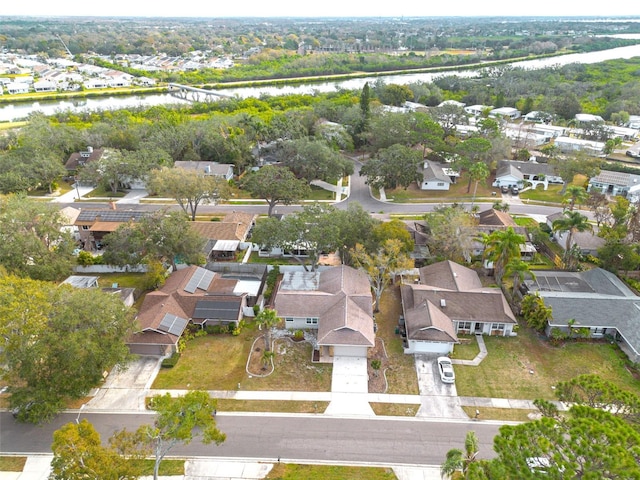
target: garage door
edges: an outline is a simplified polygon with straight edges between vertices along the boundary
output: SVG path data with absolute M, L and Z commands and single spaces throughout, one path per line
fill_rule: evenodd
M 335 346 L 333 350 L 333 356 L 361 357 L 365 357 L 366 359 L 367 353 L 367 348 L 359 346 Z

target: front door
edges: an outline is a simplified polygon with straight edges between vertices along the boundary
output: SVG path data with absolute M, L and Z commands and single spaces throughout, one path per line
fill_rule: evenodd
M 483 331 L 483 323 L 479 322 L 476 322 L 475 325 L 475 330 L 474 330 L 476 334 L 481 334 Z

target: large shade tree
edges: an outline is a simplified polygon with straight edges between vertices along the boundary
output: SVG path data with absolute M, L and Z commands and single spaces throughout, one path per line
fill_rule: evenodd
M 106 247 L 103 257 L 106 263 L 119 266 L 134 265 L 145 263 L 160 262 L 175 267 L 177 262 L 188 264 L 203 264 L 205 260 L 203 249 L 207 240 L 189 226 L 189 220 L 183 212 L 170 212 L 163 210 L 159 210 L 148 216 L 142 218 L 137 222 L 132 222 L 121 225 L 117 230 L 105 236 L 103 241 Z
M 376 157 L 370 159 L 360 170 L 359 175 L 367 177 L 366 183 L 374 188 L 380 189 L 384 188 L 393 189 L 400 187 L 406 189 L 412 182 L 421 182 L 423 175 L 419 168 L 423 160 L 422 154 L 418 151 L 400 144 L 396 144 L 379 151 Z
M 65 400 L 81 398 L 103 380 L 103 373 L 116 365 L 124 365 L 130 357 L 125 342 L 132 329 L 130 313 L 119 297 L 94 289 L 79 289 L 69 286 L 18 278 L 13 276 L 0 277 L 0 334 L 0 362 L 5 366 L 1 376 L 11 387 L 10 405 L 19 411 L 18 418 L 23 421 L 37 423 L 48 420 L 63 408 Z
M 79 422 L 64 425 L 53 433 L 53 441 L 52 445 L 53 459 L 51 463 L 52 470 L 49 479 L 54 480 L 85 480 L 89 478 L 105 480 L 135 480 L 144 474 L 144 459 L 149 452 L 140 435 L 124 431 L 116 432 L 109 440 L 108 445 L 103 445 L 99 434 L 88 420 L 84 419 Z
M 271 216 L 276 206 L 280 204 L 285 205 L 290 205 L 310 196 L 311 190 L 307 181 L 298 179 L 288 168 L 268 165 L 261 168 L 257 171 L 246 176 L 242 186 L 255 198 L 260 198 L 265 200 L 268 205 L 268 215 Z
M 403 252 L 403 246 L 400 240 L 396 239 L 390 239 L 385 241 L 382 247 L 376 251 L 370 253 L 366 251 L 362 245 L 357 244 L 351 252 L 351 259 L 355 266 L 363 270 L 369 279 L 375 298 L 375 312 L 379 311 L 380 307 L 380 299 L 383 292 L 391 282 L 396 274 L 402 271 L 413 267 L 413 261 L 407 254 Z
M 193 221 L 196 217 L 198 208 L 202 203 L 214 203 L 228 199 L 230 195 L 229 185 L 226 180 L 210 175 L 205 175 L 199 171 L 177 168 L 164 168 L 151 172 L 147 185 L 148 190 L 161 196 L 165 196 L 175 199 L 183 210 Z
M 70 233 L 63 228 L 69 221 L 58 208 L 50 204 L 35 201 L 23 196 L 11 195 L 0 199 L 0 264 L 10 273 L 42 280 L 59 280 L 71 274 L 75 259 L 72 254 L 75 247 L 75 243 Z
M 198 437 L 203 444 L 215 443 L 219 445 L 225 441 L 226 435 L 217 428 L 215 416 L 217 409 L 217 401 L 211 398 L 206 391 L 189 391 L 183 396 L 173 398 L 169 393 L 152 397 L 150 401 L 150 407 L 157 412 L 153 425 L 144 425 L 139 428 L 138 432 L 151 447 L 155 457 L 154 468 L 154 480 L 158 480 L 160 464 L 169 452 L 178 444 L 188 444 Z

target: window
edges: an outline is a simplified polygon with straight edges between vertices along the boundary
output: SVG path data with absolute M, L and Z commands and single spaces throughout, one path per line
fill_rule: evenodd
M 87 225 L 82 225 L 82 230 L 88 230 L 91 228 Z
M 318 318 L 313 318 L 307 317 L 306 320 L 306 324 L 311 325 L 317 325 L 318 323 Z
M 443 182 L 436 183 L 438 184 L 436 185 L 440 187 L 445 185 L 445 184 L 444 182 Z
M 604 335 L 605 331 L 605 328 L 604 328 L 597 327 L 593 329 L 593 334 L 594 336 L 597 335 L 599 336 Z
M 505 324 L 497 323 L 493 323 L 491 326 L 491 330 L 495 330 L 499 331 L 504 332 L 505 328 Z
M 458 328 L 461 330 L 470 330 L 471 328 L 471 322 L 459 322 L 458 324 Z
M 285 322 L 293 322 L 294 320 L 294 318 L 290 317 L 285 317 Z

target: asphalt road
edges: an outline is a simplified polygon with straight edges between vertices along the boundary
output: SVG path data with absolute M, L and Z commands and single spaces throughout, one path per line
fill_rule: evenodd
M 217 418 L 220 430 L 226 433 L 227 439 L 221 446 L 205 445 L 196 440 L 187 446 L 178 445 L 171 451 L 171 455 L 184 456 L 246 458 L 268 460 L 307 460 L 355 463 L 422 465 L 440 465 L 448 452 L 451 448 L 463 448 L 466 431 L 474 430 L 480 441 L 480 458 L 491 458 L 493 439 L 499 428 L 498 423 L 469 421 L 455 422 L 389 418 L 359 419 L 301 415 L 294 416 L 227 414 L 219 414 Z M 66 423 L 75 421 L 77 414 L 65 413 L 58 416 L 52 423 L 40 426 L 17 423 L 7 411 L 0 414 L 0 454 L 51 453 L 52 433 Z M 81 415 L 92 423 L 105 441 L 115 430 L 125 428 L 134 431 L 139 425 L 152 422 L 152 414 L 93 414 Z
M 350 178 L 350 196 L 338 203 L 332 204 L 339 209 L 346 209 L 352 203 L 359 203 L 365 211 L 376 216 L 382 216 L 390 214 L 422 214 L 432 211 L 442 204 L 439 203 L 411 203 L 399 204 L 381 201 L 372 197 L 368 186 L 365 182 L 367 177 L 360 177 L 359 172 L 362 165 L 360 157 L 352 157 L 354 164 L 354 173 Z M 237 210 L 249 213 L 266 215 L 268 211 L 267 205 L 253 205 L 249 204 L 233 205 L 229 204 L 215 205 L 205 205 L 198 206 L 198 214 L 210 215 L 215 214 L 226 214 Z M 509 213 L 518 214 L 529 214 L 550 215 L 561 210 L 561 206 L 545 206 L 514 203 L 510 205 Z M 125 210 L 130 209 L 154 211 L 163 208 L 168 208 L 172 210 L 181 210 L 177 204 L 169 205 L 141 203 L 137 204 L 127 204 L 123 203 L 116 205 L 118 209 Z M 61 209 L 67 206 L 88 209 L 99 209 L 108 208 L 108 202 L 83 202 L 77 203 L 58 203 Z M 301 210 L 301 205 L 276 205 L 277 213 L 285 214 Z M 491 207 L 495 202 L 475 202 L 482 210 Z M 580 211 L 592 220 L 593 214 L 588 211 Z

